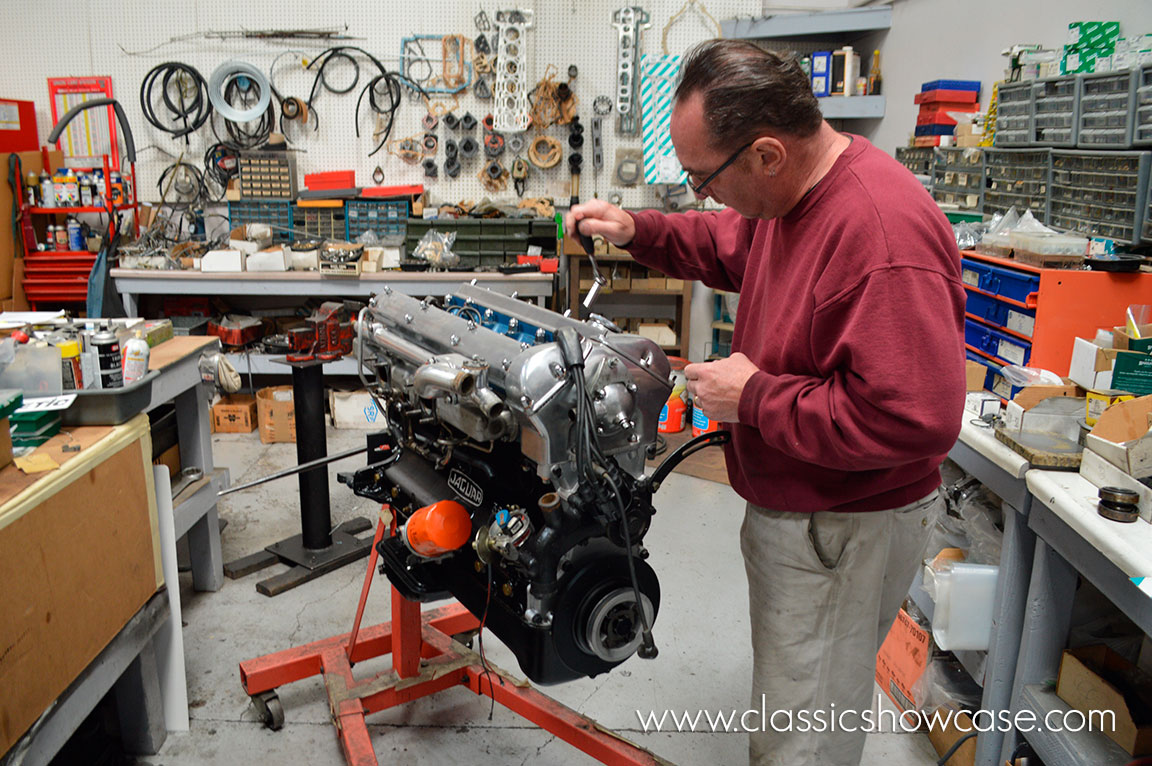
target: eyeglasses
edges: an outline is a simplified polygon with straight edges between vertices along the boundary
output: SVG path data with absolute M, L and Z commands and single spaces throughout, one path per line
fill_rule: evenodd
M 728 167 L 735 162 L 740 155 L 755 142 L 749 142 L 739 148 L 724 162 L 702 182 L 698 183 L 694 183 L 695 179 L 693 174 L 688 173 L 688 184 L 697 195 L 706 196 L 705 188 Z

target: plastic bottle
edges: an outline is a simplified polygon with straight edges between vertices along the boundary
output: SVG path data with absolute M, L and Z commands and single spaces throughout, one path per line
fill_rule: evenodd
M 39 176 L 40 184 L 40 206 L 47 208 L 55 207 L 55 189 L 52 177 L 46 172 L 41 172 Z
M 869 72 L 867 86 L 867 95 L 880 95 L 882 91 L 882 81 L 880 65 L 880 51 L 875 48 Z
M 137 330 L 134 338 L 128 340 L 125 346 L 125 351 L 123 367 L 123 379 L 124 385 L 129 385 L 143 378 L 148 371 L 150 349 L 142 331 Z

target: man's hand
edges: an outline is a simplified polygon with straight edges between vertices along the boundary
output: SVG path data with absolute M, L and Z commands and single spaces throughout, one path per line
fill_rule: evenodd
M 738 410 L 741 394 L 747 382 L 758 369 L 744 354 L 737 352 L 729 357 L 706 363 L 689 364 L 685 369 L 688 392 L 693 396 L 693 406 L 698 408 L 712 421 L 738 423 Z
M 565 216 L 564 221 L 565 232 L 570 236 L 575 238 L 581 233 L 591 236 L 599 235 L 614 245 L 620 247 L 631 243 L 635 236 L 635 222 L 627 212 L 602 200 L 595 199 L 585 203 L 574 205 Z

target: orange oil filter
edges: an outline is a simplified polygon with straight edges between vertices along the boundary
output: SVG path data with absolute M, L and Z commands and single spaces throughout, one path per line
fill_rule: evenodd
M 409 518 L 402 531 L 407 546 L 416 554 L 428 557 L 435 557 L 458 549 L 467 543 L 471 537 L 472 529 L 471 519 L 467 511 L 460 503 L 450 500 L 442 500 L 419 509 Z

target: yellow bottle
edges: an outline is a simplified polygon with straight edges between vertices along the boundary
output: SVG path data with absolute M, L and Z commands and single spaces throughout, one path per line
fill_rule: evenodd
M 877 48 L 874 52 L 869 72 L 867 88 L 867 95 L 881 95 L 881 90 L 882 82 L 880 66 L 880 52 Z

